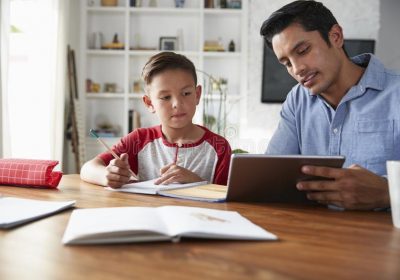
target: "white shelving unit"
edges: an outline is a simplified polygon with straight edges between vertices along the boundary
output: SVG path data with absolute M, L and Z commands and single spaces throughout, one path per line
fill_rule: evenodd
M 133 109 L 140 114 L 143 127 L 151 126 L 159 123 L 155 116 L 149 113 L 142 104 L 142 92 L 133 92 L 133 83 L 139 80 L 142 68 L 149 57 L 159 52 L 159 37 L 180 37 L 177 52 L 186 56 L 193 61 L 198 70 L 198 82 L 203 85 L 205 76 L 201 70 L 215 77 L 227 79 L 227 127 L 232 130 L 227 137 L 240 137 L 240 127 L 244 123 L 240 115 L 245 115 L 245 104 L 247 73 L 247 22 L 248 0 L 241 0 L 241 9 L 204 8 L 204 0 L 186 0 L 183 8 L 175 8 L 175 0 L 157 0 L 157 7 L 148 7 L 150 1 L 141 1 L 142 7 L 130 7 L 130 0 L 119 0 L 116 7 L 103 7 L 100 0 L 93 1 L 81 1 L 81 32 L 79 58 L 79 92 L 85 118 L 86 131 L 106 122 L 119 129 L 114 137 L 104 138 L 110 145 L 116 143 L 120 137 L 128 133 L 129 110 Z M 86 154 L 88 159 L 103 151 L 103 148 L 90 138 L 89 132 L 86 137 Z M 104 44 L 113 41 L 114 34 L 118 34 L 119 41 L 124 43 L 124 49 L 101 49 L 99 38 L 100 31 L 103 36 Z M 225 48 L 226 52 L 211 52 L 203 51 L 205 40 L 219 40 Z M 87 78 L 100 85 L 100 91 L 96 93 L 86 91 Z M 197 110 L 194 121 L 202 125 L 203 99 Z M 105 83 L 116 84 L 117 92 L 104 92 Z M 227 52 L 230 40 L 235 42 L 235 52 Z M 213 96 L 208 102 L 217 106 L 218 98 Z M 97 40 L 93 42 L 94 33 Z M 93 40 L 89 46 L 90 37 Z

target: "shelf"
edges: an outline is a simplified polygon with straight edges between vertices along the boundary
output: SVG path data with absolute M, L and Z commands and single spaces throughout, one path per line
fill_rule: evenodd
M 119 56 L 124 55 L 124 51 L 123 49 L 119 50 L 105 49 L 90 49 L 86 51 L 88 55 L 108 56 L 112 55 Z
M 124 96 L 124 94 L 122 93 L 86 93 L 86 98 L 95 99 L 102 99 L 119 98 L 123 98 Z
M 82 100 L 86 128 L 96 128 L 99 123 L 108 123 L 120 132 L 118 136 L 129 134 L 129 110 L 135 110 L 141 115 L 141 126 L 148 127 L 159 123 L 156 116 L 148 113 L 142 102 L 144 92 L 133 92 L 133 90 L 143 90 L 143 81 L 137 89 L 137 83 L 141 76 L 142 69 L 149 58 L 158 53 L 160 37 L 176 37 L 182 39 L 174 46 L 183 50 L 172 50 L 189 58 L 197 68 L 198 82 L 203 88 L 203 96 L 193 120 L 196 123 L 203 124 L 202 112 L 205 107 L 216 119 L 222 111 L 218 105 L 222 102 L 227 106 L 221 106 L 229 112 L 223 121 L 227 126 L 232 125 L 239 128 L 243 122 L 240 115 L 245 114 L 246 104 L 247 70 L 248 0 L 242 0 L 242 9 L 203 8 L 204 2 L 197 0 L 185 0 L 185 8 L 175 8 L 172 0 L 160 0 L 157 7 L 130 7 L 127 0 L 119 1 L 119 7 L 99 7 L 100 0 L 95 0 L 96 6 L 88 6 L 87 1 L 83 0 L 81 2 L 80 70 L 79 90 Z M 124 43 L 125 49 L 88 49 L 88 38 L 97 40 L 92 45 L 99 47 L 99 32 L 103 34 L 105 42 L 109 42 L 117 32 L 120 42 Z M 221 97 L 217 93 L 206 96 L 205 91 L 210 89 L 208 75 L 218 79 L 226 79 L 228 84 L 225 103 L 221 101 Z M 205 41 L 219 41 L 227 50 L 231 40 L 235 42 L 236 52 L 208 52 L 203 50 Z M 102 92 L 85 92 L 87 78 L 100 86 L 102 91 L 106 83 L 117 84 L 118 93 Z M 86 135 L 86 142 L 91 150 L 86 154 L 90 159 L 103 150 L 95 140 Z M 117 142 L 121 137 L 108 137 L 104 140 L 111 145 Z M 137 46 L 142 46 L 142 49 L 132 49 Z
M 204 10 L 204 14 L 207 15 L 235 15 L 240 16 L 242 13 L 242 9 L 219 9 L 209 8 L 205 8 Z
M 151 56 L 156 54 L 160 52 L 160 50 L 130 50 L 129 53 L 129 55 L 134 56 Z M 174 52 L 187 56 L 199 56 L 200 54 L 199 52 L 193 51 L 174 51 Z
M 87 7 L 87 11 L 89 12 L 96 13 L 108 13 L 112 12 L 117 13 L 124 13 L 126 9 L 124 8 L 126 7 Z
M 142 93 L 129 93 L 129 99 L 142 99 L 142 98 L 145 93 L 141 92 Z
M 241 56 L 241 52 L 211 52 L 203 51 L 202 53 L 204 57 L 212 57 L 227 58 L 231 57 L 233 58 L 237 58 Z
M 188 15 L 199 14 L 201 10 L 200 9 L 190 8 L 164 8 L 139 7 L 135 8 L 130 8 L 129 10 L 131 14 L 158 14 L 179 15 Z

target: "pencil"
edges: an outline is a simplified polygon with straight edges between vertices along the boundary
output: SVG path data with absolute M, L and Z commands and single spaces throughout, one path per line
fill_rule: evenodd
M 90 129 L 90 134 L 96 138 L 106 149 L 109 153 L 110 152 L 115 159 L 120 159 L 120 157 L 104 142 L 93 129 Z M 132 173 L 131 178 L 132 176 L 134 180 L 139 180 L 138 176 L 129 168 L 129 171 Z

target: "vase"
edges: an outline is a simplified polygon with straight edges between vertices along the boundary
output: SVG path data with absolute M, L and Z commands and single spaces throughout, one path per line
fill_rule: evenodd
M 183 8 L 184 6 L 185 0 L 175 0 L 175 7 L 178 8 Z

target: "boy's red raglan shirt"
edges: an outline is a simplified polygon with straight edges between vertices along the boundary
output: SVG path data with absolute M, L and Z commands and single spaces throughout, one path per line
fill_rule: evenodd
M 226 139 L 212 132 L 204 127 L 200 126 L 205 132 L 204 136 L 197 142 L 188 144 L 184 144 L 178 148 L 176 144 L 171 144 L 164 138 L 161 130 L 161 126 L 153 126 L 155 127 L 137 129 L 122 138 L 119 143 L 111 147 L 116 154 L 128 153 L 131 170 L 140 176 L 140 180 L 148 180 L 160 177 L 160 169 L 165 166 L 174 162 L 177 150 L 178 151 L 177 164 L 183 167 L 197 174 L 197 175 L 211 183 L 226 185 L 228 176 L 231 153 L 231 149 L 229 144 Z M 107 166 L 114 156 L 106 152 L 99 155 Z

